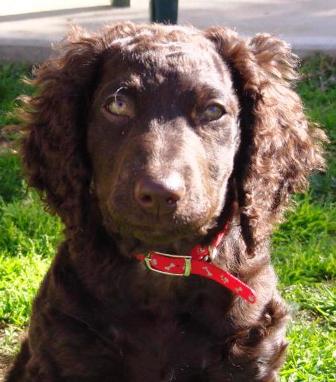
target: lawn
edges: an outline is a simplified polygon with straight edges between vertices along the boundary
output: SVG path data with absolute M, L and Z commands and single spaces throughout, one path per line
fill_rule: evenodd
M 303 98 L 308 116 L 325 128 L 331 141 L 328 156 L 328 171 L 324 174 L 319 174 L 312 177 L 311 188 L 308 193 L 296 197 L 296 209 L 288 213 L 288 220 L 278 228 L 273 237 L 273 261 L 279 276 L 280 288 L 292 311 L 292 318 L 288 332 L 289 345 L 287 361 L 281 372 L 281 381 L 319 381 L 324 382 L 336 380 L 336 189 L 336 60 L 323 56 L 316 56 L 306 61 L 301 68 L 302 80 L 298 85 L 298 90 Z M 22 75 L 29 75 L 29 68 L 19 65 L 0 65 L 0 332 L 0 361 L 16 352 L 19 337 L 28 320 L 32 298 L 52 258 L 56 246 L 60 239 L 62 227 L 60 221 L 45 212 L 35 192 L 28 190 L 21 175 L 20 162 L 16 150 L 18 131 L 9 127 L 17 122 L 14 115 L 9 113 L 15 108 L 15 96 L 29 92 L 28 87 L 20 82 Z

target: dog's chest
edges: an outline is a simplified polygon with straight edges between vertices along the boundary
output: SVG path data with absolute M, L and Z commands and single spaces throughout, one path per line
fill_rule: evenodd
M 113 333 L 122 333 L 123 338 L 118 341 L 119 348 L 125 358 L 125 362 L 130 366 L 130 373 L 136 375 L 146 375 L 147 380 L 154 380 L 154 375 L 162 375 L 162 381 L 169 380 L 183 380 L 184 376 L 200 375 L 219 353 L 225 352 L 225 341 L 232 333 L 233 329 L 227 316 L 227 312 L 230 305 L 230 298 L 225 290 L 215 285 L 192 283 L 189 290 L 183 289 L 170 294 L 169 298 L 158 299 L 155 293 L 150 296 L 143 294 L 143 299 L 139 298 L 130 304 L 119 305 L 119 318 L 110 324 L 109 330 Z

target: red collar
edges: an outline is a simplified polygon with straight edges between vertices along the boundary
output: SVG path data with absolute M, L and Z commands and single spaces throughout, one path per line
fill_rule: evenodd
M 218 267 L 210 262 L 218 250 L 220 244 L 229 231 L 229 223 L 227 223 L 222 231 L 219 232 L 211 242 L 209 246 L 205 247 L 199 244 L 192 249 L 187 256 L 172 255 L 153 251 L 151 251 L 146 254 L 138 254 L 135 256 L 139 261 L 143 261 L 149 270 L 166 275 L 175 276 L 183 276 L 198 275 L 212 280 L 227 288 L 250 303 L 255 303 L 256 297 L 254 290 L 230 273 Z

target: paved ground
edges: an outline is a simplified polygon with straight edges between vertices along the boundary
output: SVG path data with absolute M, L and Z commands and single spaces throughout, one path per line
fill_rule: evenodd
M 270 32 L 279 36 L 290 42 L 295 50 L 302 55 L 306 55 L 316 51 L 323 51 L 336 55 L 336 0 L 179 0 L 179 24 L 192 24 L 201 28 L 213 25 L 223 25 L 235 28 L 239 33 L 249 36 L 262 31 Z M 49 54 L 51 43 L 59 40 L 65 35 L 71 24 L 78 24 L 90 30 L 96 30 L 104 25 L 122 20 L 131 20 L 135 22 L 149 22 L 149 0 L 131 0 L 131 8 L 112 8 L 108 6 L 98 6 L 87 8 L 68 9 L 16 15 L 0 16 L 0 59 L 7 60 L 26 60 L 34 62 L 43 59 Z M 100 1 L 92 0 L 92 4 L 110 3 L 106 0 Z M 9 8 L 11 0 L 4 0 Z

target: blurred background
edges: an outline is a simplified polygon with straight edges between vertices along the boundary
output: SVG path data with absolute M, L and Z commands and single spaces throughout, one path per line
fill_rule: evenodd
M 173 18 L 174 8 L 178 11 L 178 24 L 191 24 L 201 28 L 216 25 L 224 25 L 235 29 L 241 34 L 248 36 L 261 32 L 267 32 L 275 34 L 291 43 L 294 49 L 302 55 L 306 55 L 318 51 L 334 54 L 336 50 L 336 0 L 181 0 L 56 0 L 52 1 L 34 0 L 1 0 L 0 5 L 0 54 L 4 60 L 18 57 L 22 59 L 34 61 L 45 58 L 49 53 L 50 42 L 58 41 L 64 36 L 71 25 L 78 24 L 90 30 L 96 30 L 107 24 L 123 20 L 131 20 L 135 22 L 148 22 L 156 16 L 169 15 Z M 20 51 L 20 47 L 31 47 L 30 51 Z

